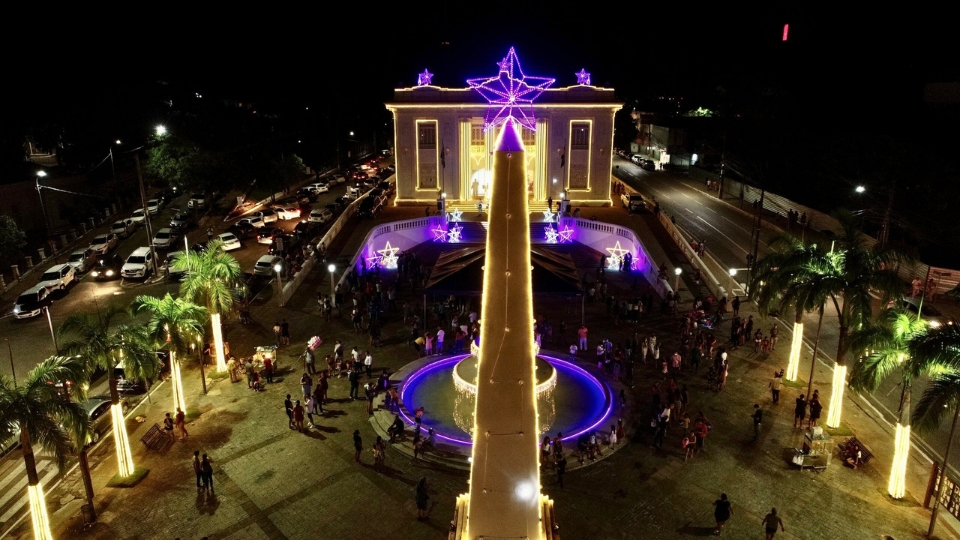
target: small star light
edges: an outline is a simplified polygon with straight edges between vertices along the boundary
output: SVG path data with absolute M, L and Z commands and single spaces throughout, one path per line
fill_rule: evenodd
M 506 57 L 498 63 L 499 71 L 495 77 L 468 79 L 467 83 L 487 100 L 489 104 L 484 123 L 484 130 L 501 125 L 509 118 L 514 118 L 518 124 L 532 131 L 537 131 L 532 102 L 545 90 L 554 83 L 556 79 L 541 77 L 525 76 L 520 66 L 515 50 L 510 48 Z
M 462 227 L 458 225 L 455 225 L 451 227 L 447 233 L 449 243 L 458 243 L 461 239 Z
M 608 261 L 608 269 L 619 269 L 620 263 L 625 254 L 629 253 L 629 250 L 622 248 L 620 243 L 618 240 L 613 248 L 605 248 L 610 254 Z
M 574 74 L 577 76 L 577 84 L 582 85 L 591 85 L 590 73 L 586 72 L 583 67 L 580 72 Z
M 569 242 L 567 243 L 572 242 L 572 235 L 574 231 L 569 225 L 564 225 L 563 229 L 558 232 L 559 243 Z
M 447 235 L 447 231 L 439 226 L 431 231 L 434 235 L 434 241 L 445 242 Z
M 459 208 L 454 208 L 453 212 L 449 213 L 449 221 L 457 222 L 461 222 L 462 212 Z
M 418 74 L 418 86 L 422 86 L 431 85 L 431 81 L 434 74 L 430 73 L 426 68 L 423 73 Z
M 554 229 L 552 225 L 547 225 L 544 229 L 545 234 L 547 243 L 554 244 L 558 243 L 558 236 L 559 238 L 558 232 Z
M 557 214 L 549 210 L 542 212 L 544 217 L 544 222 L 555 222 Z
M 381 255 L 381 259 L 380 263 L 384 268 L 391 269 L 397 268 L 397 264 L 398 258 L 396 254 L 400 248 L 392 247 L 389 241 L 387 242 L 384 249 L 376 251 Z
M 370 257 L 366 257 L 367 264 L 370 269 L 374 268 L 381 265 L 384 257 L 378 254 Z

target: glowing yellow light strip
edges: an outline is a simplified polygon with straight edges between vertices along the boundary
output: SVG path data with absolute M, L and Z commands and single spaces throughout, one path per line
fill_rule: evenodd
M 121 403 L 111 405 L 111 410 L 113 425 L 113 432 L 118 464 L 118 475 L 125 477 L 132 475 L 134 471 L 134 465 L 127 432 L 125 424 L 125 420 Z
M 847 366 L 838 364 L 834 364 L 834 369 L 830 405 L 827 418 L 827 426 L 831 428 L 836 428 L 840 425 L 842 409 L 842 402 L 846 381 Z
M 217 367 L 217 372 L 223 372 L 227 371 L 227 366 L 224 353 L 224 348 L 221 324 L 221 317 L 219 313 L 215 313 L 211 315 L 211 326 L 213 334 Z
M 43 491 L 41 485 L 28 485 L 28 492 L 31 516 L 35 540 L 53 540 L 53 536 L 50 528 L 49 517 Z
M 803 323 L 795 323 L 793 329 L 793 335 L 787 368 L 785 376 L 786 380 L 791 381 L 796 381 L 798 377 L 799 366 L 803 332 Z
M 895 499 L 900 499 L 904 497 L 905 493 L 905 478 L 911 443 L 910 439 L 911 427 L 902 425 L 898 422 L 896 427 L 895 444 L 895 450 L 888 486 L 888 494 Z
M 170 351 L 171 373 L 171 385 L 175 413 L 178 408 L 185 412 L 186 408 L 183 392 L 182 380 L 180 366 L 175 356 L 176 352 Z

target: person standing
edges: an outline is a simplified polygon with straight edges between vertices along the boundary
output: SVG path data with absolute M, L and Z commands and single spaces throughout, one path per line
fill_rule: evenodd
M 427 507 L 429 499 L 427 481 L 425 477 L 421 477 L 415 489 L 415 501 L 418 512 L 418 520 L 428 519 L 427 512 Z
M 180 434 L 179 438 L 181 441 L 186 439 L 189 435 L 185 427 L 185 414 L 182 409 L 178 407 L 175 419 L 175 423 L 178 430 Z
M 731 304 L 732 312 L 732 317 L 739 317 L 739 310 L 741 306 L 741 302 L 739 296 L 735 296 Z
M 359 366 L 355 366 L 349 371 L 348 375 L 348 379 L 350 384 L 350 388 L 349 397 L 354 400 L 358 399 L 359 387 Z
M 284 403 L 286 413 L 288 417 L 288 427 L 291 429 L 295 429 L 294 423 L 293 408 L 293 403 L 291 399 L 291 395 L 287 393 Z
M 373 405 L 375 394 L 374 383 L 368 382 L 364 387 L 366 402 L 367 400 L 367 410 L 368 416 L 373 416 Z
M 374 462 L 375 470 L 381 473 L 385 462 L 386 445 L 382 437 L 378 435 L 373 446 Z
M 759 404 L 754 404 L 754 411 L 751 416 L 753 421 L 753 430 L 754 436 L 751 442 L 757 442 L 759 438 L 763 412 L 760 408 Z
M 726 494 L 722 493 L 719 500 L 718 500 L 713 503 L 715 507 L 714 512 L 716 527 L 713 534 L 718 536 L 721 534 L 725 524 L 733 514 L 732 508 Z
M 579 346 L 580 351 L 587 351 L 587 344 L 588 328 L 583 324 L 578 330 Z
M 773 404 L 778 404 L 779 400 L 780 392 L 782 388 L 782 371 L 775 371 L 773 378 L 769 384 L 769 388 L 771 389 L 772 397 Z
M 212 494 L 214 490 L 212 462 L 213 460 L 209 458 L 207 454 L 203 454 L 202 457 L 201 462 L 202 480 L 204 489 L 209 489 Z
M 294 417 L 294 421 L 298 431 L 303 432 L 304 413 L 304 409 L 302 405 L 300 400 L 296 400 L 293 410 Z
M 302 389 L 302 394 L 305 398 L 310 396 L 313 383 L 313 381 L 309 374 L 305 372 L 302 376 L 300 382 Z
M 174 431 L 174 422 L 171 417 L 170 413 L 166 413 L 163 421 L 164 423 L 164 429 L 171 440 L 173 440 L 174 434 L 173 429 Z
M 290 345 L 290 338 L 289 323 L 284 319 L 282 319 L 281 328 L 281 338 L 284 345 Z
M 770 513 L 765 516 L 761 524 L 765 526 L 766 535 L 765 540 L 773 540 L 779 524 L 781 531 L 786 532 L 781 518 L 777 514 L 776 508 L 772 508 Z
M 562 489 L 564 487 L 563 482 L 563 478 L 566 470 L 567 462 L 564 456 L 561 453 L 556 462 L 556 469 L 559 487 Z
M 795 411 L 794 428 L 803 428 L 803 423 L 806 413 L 807 402 L 804 394 L 800 394 L 800 395 L 796 400 Z
M 282 343 L 281 334 L 282 329 L 279 322 L 275 322 L 273 327 L 273 331 L 275 335 L 277 347 L 280 347 Z
M 355 450 L 355 462 L 358 464 L 362 463 L 360 458 L 362 450 L 362 439 L 359 430 L 355 430 L 353 435 L 353 439 Z
M 444 350 L 444 346 L 445 332 L 442 327 L 438 326 L 436 336 L 435 355 L 442 355 Z
M 776 346 L 778 339 L 779 329 L 779 325 L 775 323 L 770 330 L 770 350 L 774 350 Z
M 317 373 L 315 366 L 315 355 L 308 345 L 304 352 L 305 368 L 308 374 L 313 375 Z M 269 383 L 273 381 L 268 380 Z
M 306 403 L 305 412 L 308 418 L 308 422 L 307 427 L 311 429 L 315 427 L 313 416 L 316 411 L 317 390 L 315 390 L 313 394 L 307 399 Z
M 198 489 L 203 488 L 202 483 L 203 473 L 202 464 L 200 458 L 200 454 L 199 450 L 194 452 L 193 467 L 195 472 L 196 478 L 196 485 Z
M 372 369 L 373 359 L 371 354 L 369 351 L 365 351 L 365 355 L 363 363 L 365 368 L 366 375 L 367 379 L 372 378 Z
M 263 363 L 264 367 L 264 372 L 267 382 L 273 384 L 273 361 L 269 358 L 265 358 Z
M 809 402 L 810 414 L 809 420 L 808 427 L 812 428 L 818 425 L 818 422 L 821 415 L 822 408 L 822 404 L 820 403 L 817 391 L 815 391 L 814 395 Z

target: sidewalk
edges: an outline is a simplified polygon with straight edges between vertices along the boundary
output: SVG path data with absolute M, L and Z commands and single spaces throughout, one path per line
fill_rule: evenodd
M 101 442 L 91 457 L 99 522 L 82 531 L 78 508 L 82 485 L 75 471 L 48 496 L 56 538 L 299 538 L 364 539 L 378 537 L 411 539 L 443 537 L 453 513 L 456 494 L 467 492 L 467 474 L 433 469 L 389 449 L 384 473 L 374 472 L 369 448 L 375 435 L 361 402 L 349 401 L 347 379 L 331 379 L 330 399 L 318 429 L 302 434 L 287 428 L 282 398 L 299 393 L 299 366 L 292 365 L 307 338 L 319 332 L 324 341 L 318 363 L 339 338 L 346 348 L 368 349 L 366 335 L 355 334 L 345 316 L 326 323 L 316 316 L 314 289 L 329 287 L 329 275 L 317 270 L 283 309 L 267 303 L 253 308 L 254 323 L 242 327 L 230 320 L 225 334 L 236 357 L 248 355 L 254 346 L 273 343 L 272 323 L 285 317 L 290 322 L 293 344 L 280 350 L 281 377 L 259 394 L 227 379 L 208 380 L 209 394 L 202 395 L 195 360 L 185 360 L 184 384 L 189 406 L 200 412 L 188 424 L 190 438 L 161 450 L 146 450 L 138 438 L 171 407 L 169 385 L 162 385 L 134 414 L 148 417 L 144 425 L 130 421 L 130 441 L 137 464 L 151 471 L 136 488 L 106 488 L 106 481 L 116 472 L 112 440 Z M 884 534 L 898 538 L 915 538 L 925 531 L 929 512 L 919 507 L 928 471 L 912 463 L 906 502 L 893 502 L 884 494 L 893 438 L 878 427 L 867 411 L 848 406 L 844 422 L 875 451 L 875 459 L 857 471 L 842 466 L 837 458 L 823 474 L 795 470 L 787 458 L 800 434 L 792 428 L 792 400 L 804 389 L 785 387 L 780 405 L 772 406 L 767 385 L 773 370 L 784 365 L 790 335 L 784 331 L 777 352 L 757 356 L 747 347 L 732 353 L 728 387 L 720 394 L 709 391 L 703 367 L 698 374 L 683 370 L 677 381 L 690 389 L 690 413 L 702 410 L 714 425 L 703 453 L 684 463 L 677 429 L 672 427 L 662 451 L 649 447 L 650 386 L 662 377 L 653 365 L 636 364 L 636 382 L 628 391 L 627 422 L 629 444 L 602 461 L 567 475 L 562 490 L 551 472 L 542 475 L 543 492 L 554 499 L 565 538 L 677 538 L 709 535 L 713 528 L 712 502 L 726 491 L 735 509 L 724 535 L 734 538 L 760 537 L 762 517 L 775 505 L 788 528 L 777 538 L 816 539 L 876 538 Z M 591 344 L 606 336 L 619 345 L 635 333 L 658 336 L 664 355 L 678 347 L 677 320 L 654 309 L 637 323 L 615 325 L 603 302 L 585 304 Z M 406 342 L 408 328 L 394 312 L 383 329 L 383 347 L 373 350 L 375 368 L 395 371 L 416 357 Z M 216 496 L 196 491 L 190 460 L 195 448 L 214 458 Z M 595 209 L 598 219 L 635 227 L 645 243 L 653 225 L 615 208 Z M 430 520 L 417 522 L 412 489 L 422 475 L 430 484 Z M 630 276 L 608 271 L 611 295 L 632 298 Z M 760 403 L 765 413 L 760 442 L 750 445 L 752 403 Z M 353 462 L 352 431 L 359 430 L 365 444 L 360 466 Z M 366 232 L 369 221 L 356 228 L 343 246 L 356 246 Z M 555 304 L 535 299 L 535 312 L 555 316 Z M 828 393 L 826 372 L 815 373 L 815 386 Z M 692 295 L 684 275 L 680 298 L 687 306 Z M 404 286 L 397 304 L 420 297 Z M 30 536 L 29 521 L 18 528 L 15 538 Z M 574 339 L 572 325 L 559 343 Z M 650 254 L 670 256 L 668 245 Z M 722 342 L 727 325 L 722 325 L 717 340 Z M 757 321 L 766 332 L 772 321 Z M 940 525 L 939 535 L 947 539 L 947 529 Z M 810 368 L 805 355 L 800 371 Z M 743 313 L 758 316 L 745 305 Z

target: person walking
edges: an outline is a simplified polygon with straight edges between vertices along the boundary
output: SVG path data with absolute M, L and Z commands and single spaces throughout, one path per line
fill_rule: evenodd
M 425 477 L 421 477 L 415 489 L 415 501 L 418 513 L 418 520 L 423 520 L 428 519 L 427 512 L 427 507 L 429 499 L 427 481 Z
M 203 471 L 200 456 L 200 451 L 195 451 L 194 453 L 193 466 L 196 477 L 196 486 L 198 489 L 202 488 Z
M 213 471 L 212 464 L 213 460 L 209 458 L 207 454 L 203 454 L 201 461 L 202 481 L 204 489 L 209 489 L 212 494 L 214 490 L 213 477 Z
M 382 437 L 378 435 L 372 449 L 374 456 L 374 464 L 376 472 L 382 472 L 385 463 L 386 445 Z
M 293 407 L 293 403 L 291 399 L 291 395 L 287 393 L 284 403 L 286 413 L 288 417 L 288 427 L 291 429 L 295 429 L 294 422 Z
M 304 409 L 302 405 L 300 400 L 296 400 L 293 410 L 294 417 L 294 421 L 298 431 L 303 432 L 304 413 Z
M 355 430 L 353 434 L 353 439 L 355 450 L 355 461 L 358 465 L 361 463 L 362 441 L 359 430 Z
M 189 435 L 185 427 L 185 414 L 182 409 L 178 407 L 175 419 L 175 424 L 180 434 L 179 440 L 184 441 Z
M 802 428 L 806 413 L 807 401 L 804 394 L 800 394 L 800 395 L 796 400 L 795 411 L 794 428 Z
M 348 376 L 348 380 L 350 384 L 350 388 L 349 397 L 354 400 L 359 399 L 358 395 L 359 391 L 359 366 L 356 366 L 349 370 Z
M 309 430 L 315 427 L 313 415 L 315 414 L 316 409 L 317 393 L 316 389 L 313 394 L 309 396 L 306 402 L 305 412 L 308 418 L 308 422 L 307 426 Z
M 769 388 L 771 389 L 772 397 L 773 404 L 778 404 L 779 400 L 780 392 L 782 388 L 782 379 L 783 371 L 775 371 L 773 378 L 769 384 Z
M 772 508 L 770 513 L 765 516 L 761 524 L 765 526 L 765 534 L 766 532 L 765 540 L 773 540 L 779 524 L 781 531 L 786 532 L 781 518 L 777 514 L 776 508 Z
M 732 312 L 732 317 L 739 317 L 739 310 L 741 306 L 741 302 L 739 296 L 735 296 L 731 304 Z
M 559 487 L 562 489 L 564 487 L 563 480 L 566 470 L 567 462 L 564 456 L 561 454 L 556 462 L 556 469 Z
M 775 323 L 771 328 L 769 336 L 770 336 L 770 349 L 771 351 L 775 349 L 778 340 L 779 330 L 779 325 Z
M 753 442 L 757 442 L 759 438 L 760 431 L 762 419 L 763 414 L 760 408 L 759 404 L 754 404 L 754 411 L 751 416 L 753 421 L 753 431 L 754 435 L 752 441 Z
M 726 494 L 722 493 L 719 499 L 713 503 L 715 507 L 714 512 L 716 527 L 713 535 L 720 536 L 725 524 L 733 514 L 732 508 Z

